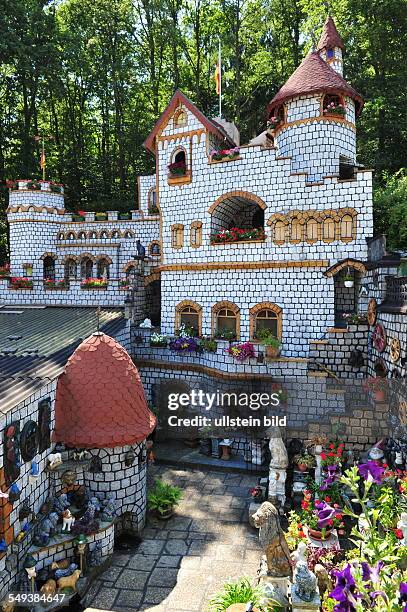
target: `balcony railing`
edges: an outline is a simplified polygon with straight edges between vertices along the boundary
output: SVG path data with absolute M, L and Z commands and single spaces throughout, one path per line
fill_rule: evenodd
M 402 277 L 392 276 L 386 276 L 386 287 L 384 300 L 381 305 L 384 310 L 394 309 L 399 312 L 407 312 L 407 276 Z

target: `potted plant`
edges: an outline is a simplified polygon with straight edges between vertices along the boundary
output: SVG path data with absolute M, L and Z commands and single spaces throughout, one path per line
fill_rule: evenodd
M 219 232 L 212 234 L 210 240 L 211 244 L 220 244 L 233 243 L 243 241 L 261 241 L 265 240 L 265 233 L 263 228 L 248 228 L 244 229 L 236 227 L 231 228 L 223 230 Z
M 186 162 L 184 161 L 178 161 L 180 162 L 175 162 L 168 165 L 168 168 L 170 176 L 184 176 L 186 173 Z
M 15 289 L 32 289 L 33 287 L 33 280 L 27 277 L 11 277 L 10 280 L 10 288 Z
M 280 117 L 276 116 L 271 116 L 267 123 L 267 127 L 274 129 L 280 124 L 282 120 Z
M 230 342 L 234 340 L 236 340 L 236 333 L 232 331 L 228 330 L 217 330 L 215 336 L 216 339 L 220 340 L 224 340 Z
M 203 338 L 201 341 L 201 346 L 204 351 L 209 352 L 216 353 L 217 349 L 217 343 L 215 339 L 207 338 Z
M 166 336 L 157 332 L 156 332 L 151 335 L 150 342 L 150 346 L 157 347 L 167 347 L 168 343 L 168 340 Z
M 154 486 L 148 494 L 148 498 L 149 508 L 157 518 L 164 520 L 169 519 L 174 513 L 174 509 L 179 503 L 182 498 L 182 492 L 180 488 L 169 484 L 159 479 L 154 482 Z
M 324 109 L 323 111 L 323 115 L 335 115 L 344 116 L 346 113 L 346 108 L 343 104 L 334 102 L 335 101 L 331 101 Z
M 196 338 L 192 337 L 186 337 L 180 336 L 171 341 L 170 341 L 169 345 L 170 349 L 178 353 L 184 353 L 197 352 L 199 349 L 199 342 Z
M 307 453 L 303 453 L 305 454 L 299 454 L 295 455 L 293 459 L 300 472 L 307 472 L 310 468 L 315 467 L 316 463 L 315 458 L 311 455 Z
M 224 612 L 236 604 L 251 604 L 255 607 L 249 607 L 245 606 L 245 609 L 253 610 L 253 612 L 258 612 L 265 608 L 262 604 L 264 597 L 264 590 L 259 586 L 253 586 L 248 578 L 244 577 L 234 582 L 231 581 L 224 584 L 222 591 L 214 595 L 210 602 L 210 610 L 213 612 Z M 267 597 L 268 610 L 280 609 L 278 602 Z
M 352 288 L 354 285 L 354 281 L 353 277 L 349 274 L 346 274 L 344 277 L 344 286 L 348 288 Z
M 271 330 L 267 329 L 263 329 L 256 332 L 256 337 L 261 343 L 265 347 L 265 351 L 266 357 L 271 358 L 275 358 L 279 356 L 281 349 L 281 341 L 272 334 Z

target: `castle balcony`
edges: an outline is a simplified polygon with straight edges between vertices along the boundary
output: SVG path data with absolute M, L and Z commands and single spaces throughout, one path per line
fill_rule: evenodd
M 407 313 L 407 276 L 386 276 L 386 286 L 384 298 L 378 309 L 382 312 Z
M 45 192 L 57 194 L 64 194 L 64 187 L 62 184 L 56 183 L 52 181 L 46 181 L 31 179 L 19 179 L 15 180 L 8 180 L 5 185 L 9 188 L 10 192 L 19 191 L 41 192 Z

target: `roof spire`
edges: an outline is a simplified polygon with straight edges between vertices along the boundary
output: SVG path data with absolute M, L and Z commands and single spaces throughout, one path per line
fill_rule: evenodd
M 319 42 L 317 46 L 317 51 L 320 51 L 328 49 L 333 49 L 337 47 L 344 51 L 344 44 L 337 30 L 336 26 L 332 17 L 329 14 L 323 27 L 322 33 Z

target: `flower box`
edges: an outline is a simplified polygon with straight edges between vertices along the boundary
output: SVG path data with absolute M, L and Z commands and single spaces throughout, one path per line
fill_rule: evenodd
M 28 190 L 32 190 L 36 191 L 41 190 L 41 183 L 37 181 L 34 180 L 32 181 L 27 182 L 27 186 L 26 186 Z
M 223 244 L 239 242 L 252 242 L 256 241 L 261 242 L 265 240 L 265 234 L 264 229 L 260 228 L 244 229 L 234 227 L 227 230 L 223 230 L 220 232 L 212 234 L 210 240 L 211 244 Z
M 107 213 L 103 212 L 96 212 L 95 215 L 95 221 L 104 221 L 108 220 L 108 216 Z
M 187 169 L 185 161 L 179 161 L 181 162 L 176 162 L 168 165 L 169 174 L 171 177 L 175 177 L 184 176 L 187 174 Z
M 102 289 L 102 290 L 106 289 L 108 285 L 108 280 L 91 278 L 85 280 L 81 282 L 81 289 Z
M 157 206 L 152 206 L 148 208 L 148 214 L 153 215 L 159 214 L 159 210 Z
M 245 343 L 239 344 L 231 346 L 225 351 L 236 360 L 241 363 L 242 363 L 248 359 L 255 357 L 255 351 L 254 346 L 250 341 Z
M 131 213 L 129 212 L 119 212 L 118 215 L 118 220 L 130 220 L 131 218 Z
M 219 151 L 215 149 L 211 150 L 209 154 L 210 159 L 210 163 L 227 161 L 231 161 L 240 158 L 240 151 L 239 147 L 233 147 L 235 148 L 221 150 Z
M 184 174 L 180 174 L 178 175 L 170 173 L 168 175 L 167 181 L 169 185 L 173 185 L 184 184 L 191 182 L 191 171 L 187 170 Z
M 282 120 L 281 118 L 277 116 L 272 116 L 267 123 L 267 127 L 272 129 L 276 129 L 282 122 Z
M 184 353 L 197 352 L 199 349 L 199 342 L 196 338 L 192 337 L 183 337 L 181 336 L 176 338 L 169 343 L 169 348 L 174 351 L 178 353 Z
M 46 278 L 43 282 L 44 288 L 48 290 L 49 288 L 50 290 L 57 289 L 68 289 L 68 283 L 64 279 L 56 281 L 52 280 L 48 280 Z
M 340 104 L 336 104 L 332 101 L 327 107 L 323 109 L 323 116 L 327 116 L 331 115 L 344 117 L 346 113 L 346 108 L 344 105 Z
M 30 279 L 26 277 L 11 277 L 10 280 L 9 288 L 12 289 L 29 289 L 29 290 L 33 288 L 33 281 Z

